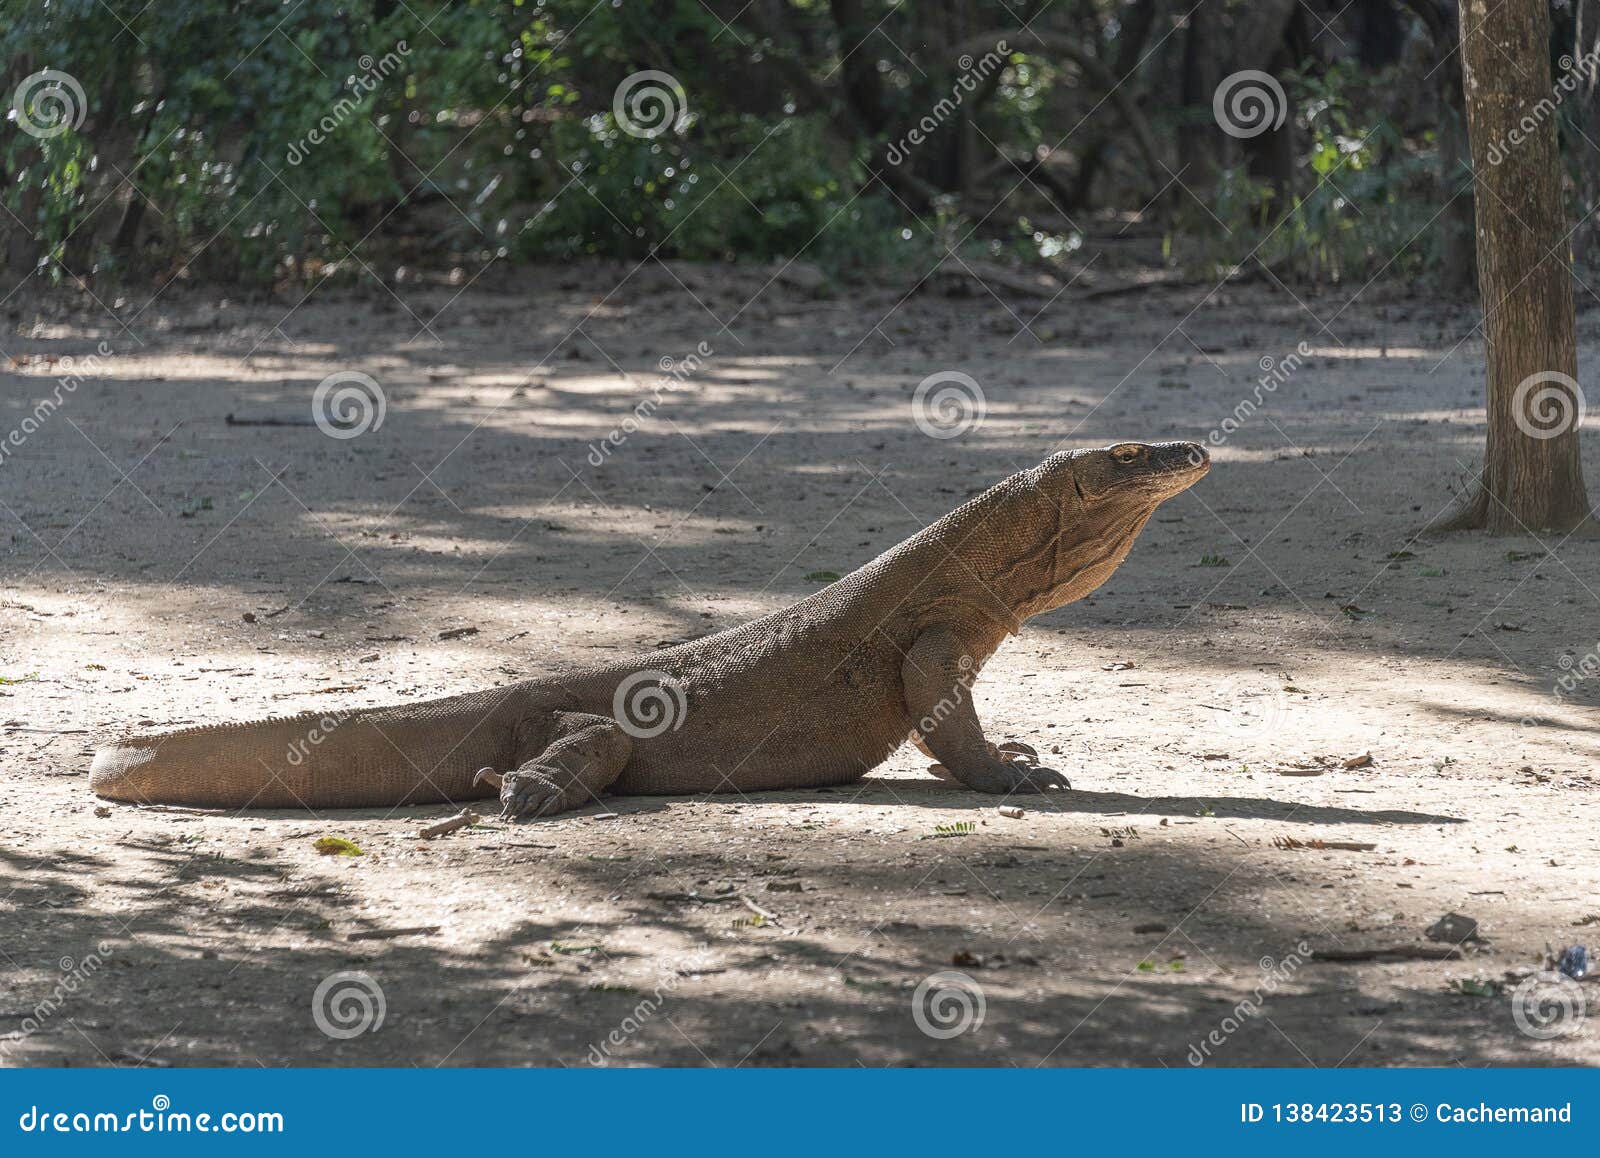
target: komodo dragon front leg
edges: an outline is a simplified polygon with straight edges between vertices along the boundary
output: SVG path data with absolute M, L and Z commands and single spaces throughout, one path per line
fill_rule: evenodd
M 479 771 L 475 779 L 498 788 L 503 815 L 509 818 L 547 816 L 598 801 L 600 794 L 620 776 L 632 752 L 632 739 L 612 717 L 585 713 L 557 711 L 524 726 L 518 740 L 519 766 L 503 773 L 488 767 Z
M 1071 788 L 1062 773 L 1033 764 L 1005 759 L 1004 752 L 986 741 L 972 701 L 971 685 L 976 674 L 969 649 L 963 646 L 956 633 L 946 628 L 931 628 L 920 633 L 901 665 L 905 702 L 928 751 L 963 785 L 985 793 L 1037 793 L 1053 788 Z M 1020 744 L 1011 746 L 1031 756 L 1032 750 Z

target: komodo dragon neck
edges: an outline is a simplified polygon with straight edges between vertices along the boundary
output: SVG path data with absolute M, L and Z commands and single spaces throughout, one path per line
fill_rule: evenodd
M 917 577 L 915 591 L 931 609 L 950 603 L 964 604 L 1011 634 L 1017 634 L 1026 619 L 1082 598 L 1100 586 L 1121 564 L 1153 512 L 1153 505 L 1135 501 L 1106 503 L 1089 510 L 1058 499 L 1040 485 L 1034 471 L 1025 471 L 1004 480 L 891 550 L 883 558 L 906 562 L 905 573 Z

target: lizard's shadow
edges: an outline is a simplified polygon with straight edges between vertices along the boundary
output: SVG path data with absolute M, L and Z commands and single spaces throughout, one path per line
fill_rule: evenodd
M 1302 824 L 1406 824 L 1425 825 L 1466 823 L 1466 818 L 1394 809 L 1364 809 L 1246 796 L 1139 796 L 1112 791 L 1076 790 L 1008 798 L 1006 802 L 1031 811 L 1140 817 L 1263 819 Z M 767 802 L 866 805 L 898 804 L 964 812 L 993 811 L 1000 798 L 951 786 L 930 777 L 871 777 L 856 783 L 836 787 L 754 792 L 692 798 L 720 803 Z M 606 798 L 606 810 L 624 814 L 660 811 L 687 798 L 673 797 L 616 796 Z

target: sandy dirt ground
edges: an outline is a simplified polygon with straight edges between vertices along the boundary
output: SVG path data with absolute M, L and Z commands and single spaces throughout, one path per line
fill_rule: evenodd
M 1300 296 L 1272 287 L 1168 288 L 1090 302 L 846 286 L 820 298 L 741 268 L 582 265 L 355 293 L 327 285 L 307 303 L 176 287 L 159 296 L 15 296 L 0 309 L 0 523 L 0 1063 L 28 1065 L 1345 1065 L 1592 1064 L 1600 1034 L 1600 988 L 1540 976 L 1548 952 L 1600 939 L 1595 703 L 1600 542 L 1415 536 L 1480 463 L 1482 348 L 1475 313 L 1376 288 Z M 856 787 L 703 798 L 624 798 L 545 822 L 482 825 L 425 842 L 418 831 L 451 808 L 241 814 L 100 804 L 86 786 L 93 745 L 125 730 L 396 702 L 481 687 L 699 636 L 792 602 L 1054 448 L 1207 435 L 1219 431 L 1212 476 L 1160 510 L 1120 572 L 1091 599 L 1034 620 L 994 658 L 977 692 L 992 737 L 1033 743 L 1076 787 L 1001 816 L 994 799 L 945 786 L 908 747 Z M 349 439 L 308 426 L 316 383 L 337 370 L 368 373 L 385 392 L 383 424 Z M 970 374 L 986 400 L 982 421 L 954 438 L 929 438 L 913 420 L 913 391 L 942 370 Z M 1425 933 L 1451 911 L 1476 920 L 1477 937 L 1452 948 Z M 319 855 L 327 836 L 354 841 L 362 856 Z M 647 399 L 637 431 L 599 444 Z M 1596 353 L 1594 318 L 1579 319 L 1586 364 Z M 1600 442 L 1588 438 L 1588 476 L 1600 481 Z M 1223 433 L 1242 398 L 1261 405 Z

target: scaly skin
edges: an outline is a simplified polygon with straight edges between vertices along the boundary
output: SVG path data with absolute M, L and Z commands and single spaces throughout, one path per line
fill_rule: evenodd
M 1158 503 L 1192 485 L 1210 469 L 1205 450 L 1191 443 L 1122 444 L 1105 449 L 1062 453 L 1007 479 L 850 574 L 793 606 L 727 631 L 626 662 L 428 702 L 321 717 L 314 714 L 125 739 L 98 752 L 91 769 L 91 789 L 108 799 L 241 808 L 399 805 L 498 797 L 507 816 L 546 816 L 597 800 L 600 793 L 679 794 L 835 785 L 859 779 L 910 737 L 931 752 L 949 778 L 987 793 L 1035 792 L 1069 786 L 1060 772 L 1038 766 L 1030 750 L 1001 751 L 987 741 L 972 706 L 971 685 L 990 654 L 1029 617 L 1083 597 L 1114 573 Z

